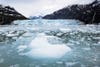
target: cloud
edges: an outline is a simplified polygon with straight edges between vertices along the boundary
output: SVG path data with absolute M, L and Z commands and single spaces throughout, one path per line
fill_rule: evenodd
M 0 0 L 2 2 L 10 4 L 9 3 L 11 4 L 12 3 L 28 3 L 37 1 L 39 0 Z
M 24 15 L 28 17 L 28 16 L 33 15 L 43 15 L 51 13 L 64 7 L 72 4 L 84 4 L 94 1 L 92 0 L 0 0 L 0 4 L 1 3 L 5 5 L 9 5 L 13 7 L 18 11 Z

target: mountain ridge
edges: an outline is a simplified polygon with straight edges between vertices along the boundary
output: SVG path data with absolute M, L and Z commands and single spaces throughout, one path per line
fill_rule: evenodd
M 79 20 L 85 23 L 86 24 L 93 24 L 91 23 L 96 24 L 100 23 L 100 1 L 96 0 L 92 2 L 92 3 L 84 5 L 81 5 L 75 4 L 64 8 L 54 12 L 55 13 L 49 14 L 43 17 L 43 19 L 74 19 Z
M 18 12 L 13 8 L 9 6 L 4 6 L 0 4 L 0 25 L 9 24 L 13 21 L 16 20 L 20 20 L 27 19 L 27 18 Z

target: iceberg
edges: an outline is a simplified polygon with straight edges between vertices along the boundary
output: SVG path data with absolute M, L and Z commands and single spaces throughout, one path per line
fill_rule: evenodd
M 43 33 L 39 33 L 41 34 L 38 34 L 36 38 L 33 40 L 31 42 L 29 46 L 30 49 L 31 47 L 31 49 L 27 54 L 27 55 L 36 59 L 37 58 L 42 58 L 40 59 L 49 58 L 53 58 L 57 59 L 58 58 L 62 58 L 67 52 L 71 51 L 71 48 L 67 46 L 64 44 L 51 44 L 48 42 L 48 38 L 53 37 L 55 36 L 47 36 Z

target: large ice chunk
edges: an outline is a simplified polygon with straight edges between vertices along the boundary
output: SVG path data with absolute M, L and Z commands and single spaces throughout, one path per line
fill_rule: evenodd
M 47 38 L 51 37 L 55 37 L 53 36 L 46 36 L 46 35 L 42 33 L 43 34 L 39 34 L 34 40 L 32 40 L 29 46 L 30 49 L 31 47 L 31 50 L 26 54 L 29 56 L 35 58 L 60 58 L 64 56 L 65 54 L 71 50 L 72 49 L 64 44 L 53 44 L 53 45 L 48 42 Z

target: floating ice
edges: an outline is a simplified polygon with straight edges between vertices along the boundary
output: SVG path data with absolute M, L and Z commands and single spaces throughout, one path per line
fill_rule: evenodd
M 71 50 L 72 49 L 64 44 L 53 44 L 53 45 L 48 42 L 47 38 L 51 37 L 55 37 L 53 36 L 46 36 L 46 35 L 42 33 L 43 34 L 39 34 L 34 40 L 33 39 L 29 46 L 31 49 L 27 54 L 27 55 L 32 57 L 35 58 L 60 58 L 64 56 L 65 54 Z
M 4 61 L 4 59 L 2 57 L 0 60 L 0 63 L 3 63 Z
M 27 48 L 27 46 L 25 45 L 22 45 L 18 46 L 17 50 L 18 48 L 18 52 L 20 52 Z

